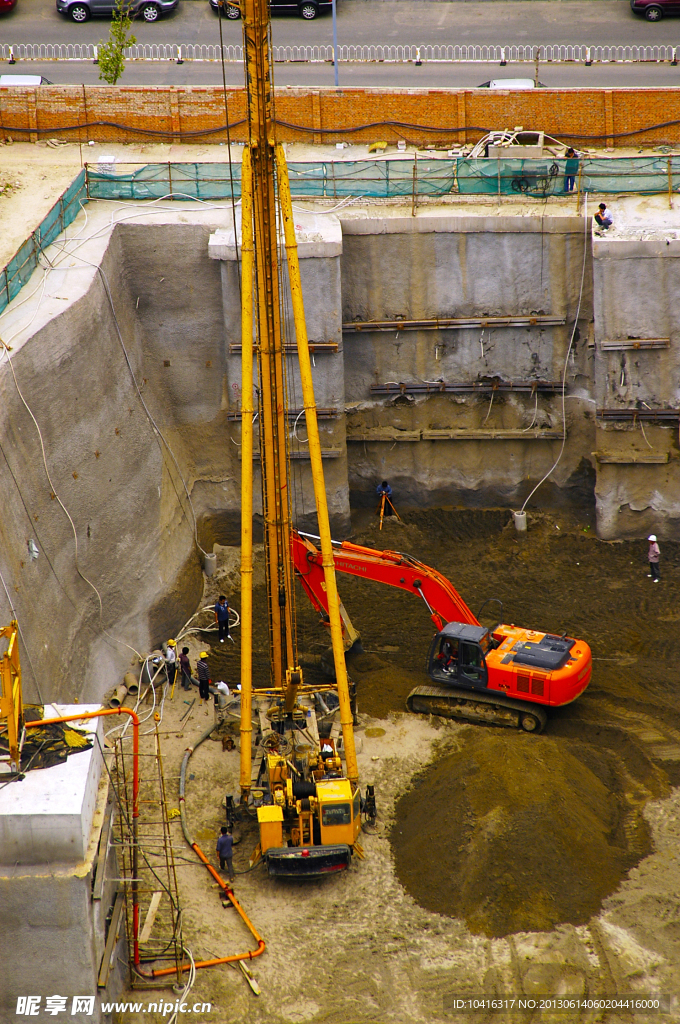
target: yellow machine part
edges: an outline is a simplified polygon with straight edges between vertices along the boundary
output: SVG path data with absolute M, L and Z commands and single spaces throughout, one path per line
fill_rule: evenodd
M 262 855 L 270 848 L 279 848 L 283 846 L 283 812 L 280 806 L 264 806 L 257 809 L 258 822 L 260 830 L 260 843 Z
M 343 844 L 353 845 L 356 836 L 353 811 L 354 802 L 351 783 L 347 778 L 318 781 L 316 786 L 319 805 L 319 812 L 321 839 L 321 844 Z M 360 828 L 360 815 L 357 815 L 359 822 Z

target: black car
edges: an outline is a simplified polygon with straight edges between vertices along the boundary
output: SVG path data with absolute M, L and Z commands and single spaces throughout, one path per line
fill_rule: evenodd
M 642 14 L 649 21 L 653 22 L 661 20 L 666 15 L 680 14 L 680 0 L 654 0 L 654 3 L 649 0 L 630 0 L 630 5 L 634 14 Z
M 272 12 L 283 11 L 296 11 L 304 20 L 312 20 L 317 17 L 321 10 L 332 8 L 332 0 L 270 0 L 270 8 Z M 241 18 L 240 8 L 235 0 L 220 0 L 209 0 L 211 8 L 216 12 L 222 7 L 222 16 L 233 20 Z
M 111 16 L 117 8 L 116 0 L 56 0 L 57 11 L 70 17 L 74 22 L 82 23 L 94 16 Z M 138 16 L 147 22 L 156 22 L 162 13 L 170 12 L 177 7 L 179 0 L 132 0 L 129 7 L 131 16 Z

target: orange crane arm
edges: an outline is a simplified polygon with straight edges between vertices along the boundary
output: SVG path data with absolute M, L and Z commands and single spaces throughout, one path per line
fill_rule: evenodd
M 350 543 L 333 541 L 335 570 L 396 587 L 421 597 L 425 603 L 435 626 L 440 631 L 447 622 L 455 621 L 478 626 L 478 620 L 446 577 L 407 554 L 391 551 L 379 551 Z M 312 541 L 318 538 L 292 530 L 291 535 L 292 556 L 296 574 L 315 609 L 327 620 L 328 613 L 321 554 Z

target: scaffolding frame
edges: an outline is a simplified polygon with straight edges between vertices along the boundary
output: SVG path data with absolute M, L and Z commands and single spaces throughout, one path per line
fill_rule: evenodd
M 137 820 L 137 877 L 133 870 L 132 791 L 130 765 L 131 755 L 126 736 L 115 739 L 111 777 L 119 807 L 117 845 L 118 861 L 125 898 L 125 915 L 131 988 L 158 987 L 162 983 L 183 986 L 182 965 L 184 961 L 182 934 L 182 919 L 162 757 L 158 728 L 160 717 L 155 713 L 154 729 L 141 735 L 140 756 L 140 814 Z M 138 938 L 140 946 L 140 964 L 174 964 L 175 971 L 161 982 L 135 970 L 133 952 L 135 938 L 132 909 L 134 892 L 144 910 Z

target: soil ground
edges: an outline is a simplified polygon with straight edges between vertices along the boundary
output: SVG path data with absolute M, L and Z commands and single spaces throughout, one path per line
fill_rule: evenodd
M 357 522 L 354 539 L 374 547 L 406 550 L 449 576 L 474 611 L 492 595 L 504 601 L 504 620 L 584 638 L 592 647 L 595 667 L 591 686 L 576 703 L 552 713 L 544 736 L 406 714 L 403 700 L 412 686 L 425 681 L 424 659 L 433 629 L 425 608 L 408 595 L 344 576 L 339 579 L 341 594 L 365 647 L 350 665 L 360 693 L 358 738 L 361 785 L 375 783 L 380 815 L 377 828 L 361 838 L 367 857 L 336 878 L 296 886 L 269 880 L 262 868 L 236 876 L 235 891 L 267 943 L 267 952 L 251 965 L 263 991 L 255 998 L 240 975 L 226 966 L 199 972 L 192 996 L 213 1002 L 205 1022 L 241 1019 L 254 1023 L 470 1021 L 470 1014 L 456 1008 L 454 996 L 597 996 L 680 991 L 680 791 L 680 741 L 675 594 L 680 572 L 680 545 L 662 545 L 662 583 L 646 578 L 646 543 L 604 543 L 595 539 L 588 514 L 533 514 L 526 537 L 516 535 L 507 511 L 434 510 L 406 515 L 403 525 L 387 522 L 381 534 L 371 517 Z M 204 867 L 193 865 L 175 822 L 180 881 L 185 944 L 202 959 L 249 947 L 249 936 L 232 911 L 224 911 Z M 199 842 L 211 856 L 223 816 L 222 795 L 238 788 L 238 753 L 206 740 L 192 757 L 186 807 Z M 172 806 L 182 751 L 211 721 L 195 706 L 180 726 L 185 707 L 177 693 L 165 708 L 162 730 L 166 782 Z M 474 1014 L 475 1021 L 677 1021 L 677 1011 L 653 1016 L 627 1008 L 554 1014 Z M 326 634 L 299 597 L 299 642 L 309 682 L 322 670 L 314 662 L 328 645 Z M 236 550 L 222 548 L 207 598 L 226 591 L 238 609 Z M 219 647 L 210 633 L 212 679 L 238 680 L 238 630 L 236 644 Z M 256 671 L 266 680 L 266 624 L 261 577 L 256 590 Z M 245 827 L 234 861 L 244 872 L 257 836 Z M 204 636 L 192 641 L 192 656 L 207 644 Z

